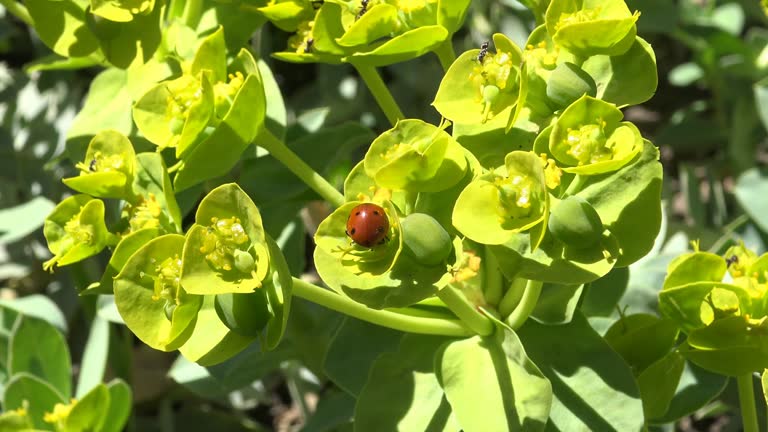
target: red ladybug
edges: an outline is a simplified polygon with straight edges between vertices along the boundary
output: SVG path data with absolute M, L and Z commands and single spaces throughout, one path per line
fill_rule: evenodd
M 389 230 L 389 222 L 386 214 L 383 208 L 375 204 L 369 203 L 365 203 L 354 207 L 350 213 L 346 227 L 346 234 L 357 244 L 364 247 L 370 248 L 378 244 L 383 244 L 387 239 L 387 234 Z

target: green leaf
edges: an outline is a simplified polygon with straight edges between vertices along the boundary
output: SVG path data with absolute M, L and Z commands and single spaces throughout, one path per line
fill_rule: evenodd
M 107 388 L 109 392 L 109 409 L 102 415 L 105 420 L 100 432 L 118 432 L 122 431 L 129 418 L 133 404 L 132 399 L 133 396 L 130 387 L 123 381 L 119 379 L 114 379 L 107 384 Z
M 152 11 L 155 5 L 155 0 L 128 1 L 128 0 L 117 1 L 95 0 L 91 0 L 91 9 L 92 13 L 111 21 L 120 22 L 129 22 L 133 20 L 135 15 L 142 14 L 146 14 Z
M 651 419 L 657 418 L 664 414 L 669 409 L 670 403 L 673 398 L 685 366 L 685 361 L 682 355 L 676 352 L 670 352 L 665 356 L 648 366 L 638 377 L 638 384 L 642 399 L 646 418 Z
M 229 183 L 212 190 L 200 203 L 195 218 L 196 222 L 188 232 L 185 240 L 181 279 L 185 291 L 191 294 L 205 295 L 231 293 L 249 293 L 260 287 L 268 271 L 270 263 L 260 212 L 248 195 L 236 183 Z M 251 257 L 250 265 L 245 267 L 238 266 L 238 256 Z
M 658 162 L 659 154 L 658 148 L 646 140 L 639 156 L 616 172 L 589 177 L 578 195 L 587 200 L 597 211 L 604 226 L 618 239 L 621 251 L 615 266 L 624 267 L 636 261 L 647 254 L 652 248 L 661 223 L 661 209 L 660 200 L 662 180 L 662 165 Z M 644 227 L 641 234 L 637 229 L 638 225 Z
M 53 412 L 53 408 L 57 403 L 66 404 L 67 400 L 52 386 L 47 382 L 27 373 L 20 373 L 11 378 L 7 384 L 3 396 L 3 411 L 6 412 L 24 407 L 36 428 L 46 430 L 50 425 L 43 420 L 45 412 Z
M 49 0 L 29 0 L 24 3 L 34 23 L 34 27 L 41 40 L 56 53 L 65 57 L 83 57 L 94 53 L 98 48 L 98 40 L 85 23 L 85 1 L 67 0 L 57 1 L 56 7 L 52 7 Z
M 91 322 L 88 338 L 85 346 L 80 364 L 80 370 L 76 390 L 75 397 L 80 398 L 101 383 L 107 366 L 109 352 L 110 334 L 110 326 L 108 321 L 96 315 Z
M 42 294 L 33 294 L 26 296 L 10 300 L 0 300 L 0 310 L 6 310 L 15 311 L 27 317 L 40 319 L 46 321 L 55 327 L 60 331 L 66 333 L 68 328 L 68 322 L 62 311 L 53 300 L 47 296 Z M 0 362 L 4 362 L 2 354 L 0 356 Z
M 66 341 L 61 333 L 54 327 L 46 321 L 27 317 L 23 317 L 17 323 L 10 337 L 9 346 L 9 360 L 8 369 L 11 376 L 23 372 L 33 375 L 48 383 L 64 398 L 69 398 L 71 394 L 71 364 L 70 355 Z
M 625 53 L 615 56 L 598 55 L 591 57 L 584 62 L 582 67 L 594 80 L 597 86 L 597 98 L 619 105 L 637 105 L 649 100 L 655 93 L 658 82 L 656 59 L 655 54 L 650 44 L 638 36 L 634 43 Z
M 110 393 L 105 384 L 99 384 L 81 398 L 75 402 L 64 423 L 66 430 L 81 431 L 101 430 L 102 425 L 108 420 L 102 413 L 108 412 L 110 402 Z
M 38 229 L 44 224 L 45 218 L 55 207 L 54 203 L 47 198 L 39 196 L 16 206 L 0 209 L 0 244 L 8 244 L 20 240 Z
M 203 302 L 193 326 L 192 333 L 179 350 L 184 357 L 203 366 L 208 366 L 223 362 L 244 349 L 252 342 L 255 338 L 241 335 L 232 331 L 221 322 L 215 310 L 214 296 L 203 296 Z
M 569 0 L 553 0 L 547 9 L 545 19 L 548 32 L 557 44 L 572 52 L 584 57 L 597 54 L 605 54 L 614 55 L 624 53 L 632 43 L 636 34 L 636 22 L 640 14 L 632 14 L 623 0 L 588 0 L 580 2 L 576 2 Z
M 203 70 L 207 70 L 212 73 L 211 80 L 214 83 L 226 81 L 227 76 L 226 63 L 226 48 L 223 28 L 219 27 L 216 31 L 203 39 L 196 52 L 190 68 L 190 73 L 197 77 Z
M 463 149 L 442 129 L 419 120 L 401 120 L 391 129 L 383 133 L 373 141 L 364 160 L 366 173 L 373 178 L 378 186 L 392 189 L 419 192 L 435 192 L 449 188 L 461 179 L 467 165 Z
M 364 52 L 355 52 L 344 60 L 350 63 L 372 67 L 381 67 L 410 60 L 421 56 L 431 51 L 448 38 L 448 33 L 442 26 L 431 25 L 416 28 L 405 32 L 377 46 L 372 50 Z
M 734 285 L 712 282 L 697 282 L 670 288 L 666 288 L 659 293 L 659 309 L 663 315 L 673 320 L 683 331 L 687 332 L 704 327 L 709 324 L 715 314 L 733 309 L 730 313 L 742 311 L 741 313 L 749 313 L 752 306 L 749 294 L 744 288 Z M 709 303 L 704 301 L 712 298 L 714 304 L 722 307 L 716 312 Z M 716 303 L 719 298 L 723 304 Z
M 397 352 L 385 352 L 376 359 L 372 366 L 366 382 L 359 395 L 355 410 L 355 430 L 364 431 L 383 431 L 402 430 L 425 431 L 456 431 L 460 429 L 435 373 L 435 354 L 447 338 L 443 337 L 408 334 L 404 336 Z
M 144 200 L 153 200 L 162 208 L 162 213 L 159 218 L 161 228 L 170 233 L 181 232 L 182 217 L 167 170 L 161 154 L 148 152 L 136 154 L 136 173 L 132 187 L 135 194 L 144 197 Z
M 737 376 L 750 373 L 768 368 L 768 337 L 762 333 L 762 328 L 750 323 L 748 319 L 742 316 L 733 316 L 717 319 L 706 327 L 690 331 L 686 345 L 680 348 L 680 352 L 689 360 L 704 368 L 713 372 L 729 376 Z
M 722 375 L 711 373 L 689 362 L 685 362 L 685 367 L 676 389 L 675 394 L 671 401 L 667 410 L 663 415 L 648 419 L 657 424 L 669 423 L 691 414 L 709 403 L 721 393 L 725 388 L 728 382 L 728 378 Z
M 641 430 L 644 424 L 643 409 L 638 388 L 629 367 L 589 325 L 582 315 L 576 314 L 569 324 L 554 326 L 541 325 L 530 320 L 518 331 L 530 357 L 538 366 L 551 383 L 554 397 L 549 419 L 550 427 L 563 431 L 590 430 L 615 430 L 620 431 Z
M 336 42 L 343 47 L 355 47 L 369 44 L 383 37 L 388 36 L 398 30 L 398 10 L 395 6 L 385 3 L 381 3 L 369 7 L 365 13 L 353 22 L 353 23 L 346 31 L 342 37 L 336 39 Z
M 503 431 L 524 430 L 529 431 L 544 430 L 552 402 L 552 387 L 549 381 L 527 355 L 517 335 L 509 330 L 498 330 L 497 335 L 484 338 L 477 336 L 467 339 L 446 343 L 435 359 L 439 379 L 458 422 L 465 431 Z
M 547 191 L 541 161 L 533 152 L 513 151 L 505 156 L 505 167 L 499 168 L 472 181 L 461 193 L 456 201 L 452 217 L 454 227 L 470 239 L 482 244 L 495 245 L 507 242 L 520 232 L 525 232 L 544 220 L 549 204 L 549 195 Z
M 497 52 L 487 54 L 481 64 L 477 60 L 479 50 L 470 50 L 460 55 L 450 67 L 443 78 L 432 105 L 445 117 L 456 123 L 484 123 L 499 116 L 506 120 L 511 114 L 519 96 L 519 85 L 518 81 L 522 57 L 519 48 L 510 43 L 512 51 L 503 51 L 497 45 Z
M 132 68 L 137 68 L 152 60 L 161 43 L 162 36 L 161 29 L 164 8 L 159 5 L 141 14 L 137 14 L 128 22 L 116 22 L 100 19 L 92 15 L 86 16 L 86 22 L 91 30 L 98 36 L 101 49 L 108 61 L 115 66 L 125 69 Z M 149 0 L 154 4 L 154 0 Z
M 762 231 L 768 233 L 768 203 L 764 200 L 754 198 L 767 195 L 763 195 L 768 193 L 768 176 L 763 175 L 758 169 L 754 168 L 743 173 L 738 177 L 734 191 L 734 193 L 739 203 L 744 210 Z
M 465 18 L 471 2 L 470 0 L 438 0 L 437 19 L 437 23 L 445 28 L 450 35 L 458 31 L 464 23 Z
M 660 319 L 655 316 L 647 314 L 636 314 L 623 317 L 615 322 L 604 335 L 606 341 L 632 368 L 637 377 L 647 369 L 650 365 L 666 356 L 672 349 L 680 332 L 674 322 L 668 319 Z
M 278 245 L 271 237 L 267 236 L 267 243 L 270 255 L 270 269 L 265 281 L 264 288 L 266 291 L 269 306 L 273 314 L 268 323 L 265 330 L 266 334 L 264 342 L 265 349 L 270 350 L 275 349 L 279 344 L 286 329 L 288 321 L 292 299 L 292 278 L 290 270 L 283 254 Z
M 380 357 L 383 353 L 396 351 L 403 334 L 394 330 L 349 317 L 346 317 L 332 338 L 324 359 L 324 371 L 335 384 L 352 396 L 358 397 L 363 389 L 375 360 Z
M 185 237 L 175 234 L 168 234 L 151 240 L 130 256 L 123 268 L 115 278 L 114 284 L 115 300 L 120 314 L 131 331 L 146 344 L 153 348 L 164 351 L 172 351 L 181 346 L 189 337 L 202 302 L 202 296 L 187 294 L 178 282 L 181 270 L 181 255 Z
M 287 122 L 287 113 L 284 100 L 281 91 L 273 73 L 266 62 L 260 58 L 257 62 L 258 69 L 263 81 L 266 102 L 265 126 L 272 134 L 280 140 L 284 142 Z
M 51 269 L 56 265 L 62 266 L 77 262 L 99 253 L 111 239 L 111 234 L 107 229 L 104 221 L 105 209 L 103 201 L 81 194 L 72 196 L 60 202 L 46 220 L 44 224 L 44 233 L 49 248 L 54 255 L 52 259 L 43 264 L 43 269 Z
M 103 275 L 99 282 L 88 287 L 82 294 L 113 294 L 113 289 L 114 277 L 122 270 L 128 258 L 144 245 L 152 239 L 160 236 L 160 231 L 155 228 L 145 228 L 133 232 L 122 238 L 113 251 Z
M 133 96 L 128 86 L 128 75 L 126 71 L 114 68 L 109 68 L 98 74 L 91 82 L 87 97 L 82 108 L 77 114 L 67 132 L 67 153 L 71 160 L 84 160 L 86 148 L 92 137 L 102 130 L 107 129 L 113 129 L 127 136 L 131 133 L 133 128 L 132 111 Z
M 182 159 L 183 163 L 174 179 L 174 186 L 179 192 L 205 180 L 226 174 L 237 162 L 243 152 L 257 136 L 259 129 L 263 126 L 266 110 L 266 102 L 263 84 L 254 59 L 247 50 L 241 49 L 229 69 L 230 74 L 241 73 L 245 79 L 233 99 L 222 119 L 213 132 L 202 141 L 192 147 Z
M 577 307 L 583 290 L 583 285 L 560 285 L 547 283 L 543 285 L 541 294 L 537 303 L 530 317 L 543 324 L 562 324 L 570 322 Z
M 133 198 L 130 186 L 134 178 L 136 158 L 133 146 L 126 136 L 115 130 L 103 130 L 92 139 L 87 148 L 84 160 L 75 166 L 81 171 L 78 176 L 63 179 L 64 184 L 79 192 L 102 198 L 116 198 L 132 202 Z

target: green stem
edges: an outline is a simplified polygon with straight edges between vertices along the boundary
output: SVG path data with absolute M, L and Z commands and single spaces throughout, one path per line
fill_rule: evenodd
M 186 26 L 192 29 L 196 29 L 199 23 L 202 14 L 203 0 L 187 0 L 183 11 L 182 20 Z
M 427 334 L 463 337 L 474 334 L 461 321 L 445 319 L 414 317 L 384 310 L 372 309 L 345 297 L 323 288 L 293 277 L 293 294 L 338 312 L 375 324 L 405 332 Z
M 566 190 L 563 195 L 563 198 L 573 195 L 582 188 L 587 179 L 587 176 L 576 174 L 574 178 L 568 186 Z
M 543 282 L 533 280 L 529 280 L 527 284 L 521 300 L 518 305 L 506 319 L 507 324 L 514 330 L 518 330 L 528 318 L 536 305 L 542 288 Z
M 502 317 L 506 318 L 512 313 L 520 302 L 523 296 L 527 282 L 526 278 L 515 278 L 510 286 L 507 290 L 500 302 L 497 309 Z
M 447 71 L 456 58 L 451 39 L 449 38 L 436 48 L 434 52 L 438 57 L 442 67 L 444 71 L 448 72 Z
M 0 0 L 0 4 L 5 7 L 8 12 L 15 16 L 20 20 L 30 27 L 34 27 L 34 22 L 26 7 L 20 3 L 14 0 Z
M 744 432 L 758 432 L 758 422 L 754 397 L 753 380 L 752 373 L 737 376 L 737 381 L 739 400 L 741 411 L 743 427 Z
M 486 246 L 484 255 L 485 261 L 485 271 L 484 296 L 487 304 L 497 306 L 502 298 L 502 288 L 503 280 L 502 275 L 499 269 L 498 262 L 494 255 L 491 253 L 490 248 Z
M 334 207 L 339 207 L 344 204 L 345 200 L 343 195 L 325 179 L 308 165 L 294 153 L 281 141 L 265 128 L 264 128 L 257 138 L 257 144 L 265 149 L 306 184 Z
M 470 303 L 460 290 L 449 285 L 438 291 L 438 297 L 443 300 L 452 312 L 457 316 L 475 333 L 481 336 L 486 336 L 492 334 L 495 328 L 492 321 L 483 313 L 476 308 L 474 304 Z
M 403 114 L 389 90 L 378 73 L 375 67 L 368 66 L 352 63 L 373 95 L 378 104 L 386 116 L 390 123 L 394 126 L 398 120 L 406 118 Z

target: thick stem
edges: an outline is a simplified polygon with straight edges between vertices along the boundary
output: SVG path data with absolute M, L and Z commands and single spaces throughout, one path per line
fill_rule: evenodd
M 265 149 L 306 184 L 334 207 L 339 207 L 344 204 L 345 200 L 341 193 L 319 174 L 315 171 L 293 152 L 281 141 L 265 128 L 264 128 L 257 138 L 257 144 Z
M 741 411 L 743 427 L 743 432 L 756 432 L 759 430 L 754 397 L 753 378 L 751 372 L 737 377 L 737 381 L 739 400 Z
M 449 38 L 440 45 L 434 50 L 435 53 L 438 57 L 442 67 L 444 71 L 448 72 L 447 71 L 456 58 L 451 39 Z
M 293 294 L 328 308 L 350 316 L 382 326 L 405 332 L 462 337 L 474 335 L 461 321 L 456 320 L 418 317 L 405 315 L 390 311 L 373 309 L 328 290 L 294 277 L 293 282 Z
M 485 247 L 485 252 L 484 256 L 485 266 L 484 296 L 487 304 L 497 307 L 502 297 L 502 289 L 503 279 L 498 264 L 497 260 L 491 252 L 489 247 Z
M 392 95 L 375 68 L 370 66 L 366 66 L 358 64 L 353 64 L 367 86 L 390 123 L 394 126 L 398 120 L 405 118 L 403 114 Z
M 566 190 L 563 195 L 563 198 L 565 198 L 576 194 L 583 186 L 586 183 L 587 177 L 583 175 L 576 174 L 572 181 L 568 186 Z
M 529 280 L 519 304 L 506 319 L 507 324 L 514 330 L 518 330 L 528 318 L 536 305 L 542 288 L 543 282 L 533 280 Z
M 443 300 L 452 312 L 457 316 L 475 333 L 481 336 L 486 336 L 492 334 L 495 327 L 491 320 L 466 299 L 466 297 L 457 289 L 449 285 L 438 291 L 438 297 Z
M 527 280 L 523 278 L 515 278 L 499 303 L 497 309 L 501 316 L 505 318 L 511 314 L 519 304 L 523 296 L 527 284 Z
M 202 14 L 203 2 L 202 0 L 186 0 L 183 12 L 182 19 L 185 25 L 192 29 L 196 29 L 199 23 Z
M 34 22 L 26 7 L 22 4 L 14 0 L 0 0 L 0 4 L 5 7 L 7 11 L 16 17 L 30 27 L 34 27 Z

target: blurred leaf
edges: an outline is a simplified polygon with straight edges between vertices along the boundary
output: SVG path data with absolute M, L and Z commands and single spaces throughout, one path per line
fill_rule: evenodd
M 119 379 L 115 379 L 106 384 L 109 391 L 109 409 L 102 415 L 106 420 L 100 432 L 118 432 L 122 431 L 129 417 L 133 403 L 132 392 L 130 388 L 126 383 Z
M 402 337 L 403 333 L 355 319 L 351 317 L 346 317 L 334 336 L 329 347 L 324 360 L 324 371 L 335 384 L 353 396 L 359 396 L 367 380 L 371 368 L 378 357 L 383 353 L 395 351 Z
M 108 321 L 96 315 L 91 322 L 90 326 L 90 330 L 83 354 L 80 364 L 75 396 L 76 398 L 80 398 L 101 383 L 106 369 L 109 351 L 109 338 L 110 334 Z
M 688 86 L 693 84 L 700 79 L 704 77 L 704 70 L 697 64 L 693 62 L 688 62 L 675 65 L 669 73 L 668 78 L 671 85 L 682 87 Z
M 763 175 L 758 169 L 750 169 L 737 178 L 734 193 L 740 205 L 756 224 L 764 233 L 768 233 L 768 201 L 762 198 L 768 196 L 768 176 Z
M 67 319 L 57 305 L 47 296 L 39 294 L 33 294 L 28 296 L 10 300 L 0 300 L 0 306 L 16 311 L 26 316 L 40 319 L 48 322 L 62 332 L 66 332 L 68 327 Z
M 54 208 L 55 204 L 45 197 L 38 196 L 22 204 L 8 208 L 0 209 L 0 244 L 10 243 L 18 240 L 28 235 L 43 226 L 46 217 Z
M 725 388 L 728 382 L 727 377 L 709 372 L 687 361 L 684 370 L 668 409 L 663 415 L 654 417 L 651 421 L 656 424 L 660 424 L 672 422 L 696 411 L 703 407 L 719 395 Z
M 25 408 L 31 417 L 36 428 L 48 430 L 49 424 L 43 421 L 43 417 L 46 412 L 52 412 L 54 406 L 58 403 L 66 404 L 69 401 L 63 396 L 49 383 L 37 377 L 27 373 L 20 373 L 11 378 L 6 387 L 3 397 L 3 410 L 7 411 L 21 408 Z
M 529 319 L 519 332 L 527 352 L 531 358 L 551 382 L 554 398 L 549 420 L 551 426 L 561 431 L 588 430 L 615 430 L 620 431 L 641 430 L 643 425 L 643 409 L 638 387 L 629 367 L 589 325 L 582 315 L 576 314 L 569 324 L 547 327 Z
M 70 356 L 66 341 L 60 332 L 46 321 L 28 317 L 23 317 L 17 324 L 11 336 L 9 347 L 9 369 L 12 375 L 23 372 L 33 375 L 47 382 L 64 398 L 68 399 L 71 395 L 71 363 Z

